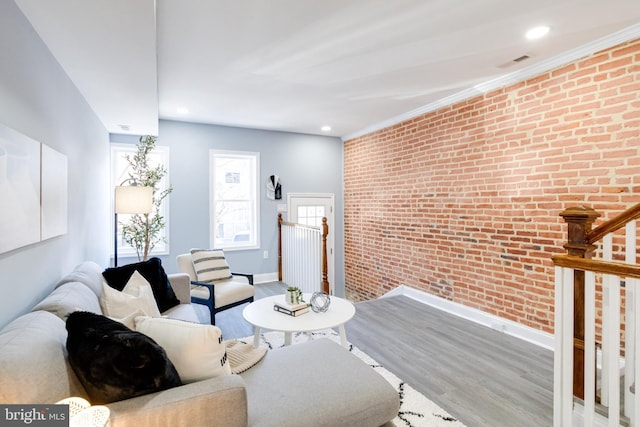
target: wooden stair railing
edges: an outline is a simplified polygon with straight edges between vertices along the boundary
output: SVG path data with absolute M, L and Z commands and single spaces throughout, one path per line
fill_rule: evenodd
M 328 269 L 327 246 L 327 238 L 329 231 L 326 217 L 322 217 L 321 236 L 322 245 L 321 250 L 321 282 L 320 282 L 322 291 L 328 294 L 330 293 L 330 284 L 328 280 Z M 281 213 L 278 213 L 278 280 L 283 281 L 282 252 L 283 254 L 282 245 L 282 226 L 295 227 L 309 227 L 311 226 L 284 221 Z
M 640 218 L 640 203 L 639 203 L 620 214 L 616 217 L 601 224 L 590 232 L 587 236 L 588 241 L 591 243 L 598 241 L 603 238 L 606 234 L 614 232 L 622 228 L 629 222 Z
M 631 221 L 640 219 L 640 203 L 593 229 L 592 224 L 601 215 L 591 208 L 582 206 L 568 208 L 560 214 L 568 225 L 568 241 L 563 247 L 567 250 L 567 254 L 552 256 L 554 266 L 574 269 L 574 298 L 573 317 L 574 321 L 573 364 L 573 395 L 584 400 L 584 334 L 585 318 L 584 307 L 585 271 L 614 275 L 622 277 L 640 278 L 640 266 L 621 262 L 595 260 L 591 259 L 596 248 L 594 244 L 605 236 L 622 228 Z

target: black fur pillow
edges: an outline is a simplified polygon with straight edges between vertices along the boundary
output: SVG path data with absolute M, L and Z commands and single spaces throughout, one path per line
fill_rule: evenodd
M 120 267 L 108 268 L 102 273 L 108 284 L 113 288 L 122 291 L 134 272 L 137 271 L 148 281 L 151 286 L 155 300 L 161 313 L 181 303 L 177 298 L 170 283 L 159 258 L 154 257 L 146 261 L 125 265 Z
M 66 344 L 69 361 L 74 371 L 85 388 L 93 404 L 102 404 L 121 400 L 181 385 L 181 381 L 175 367 L 167 357 L 163 348 L 150 338 L 104 316 L 88 312 L 77 311 L 69 315 L 66 324 L 68 335 Z

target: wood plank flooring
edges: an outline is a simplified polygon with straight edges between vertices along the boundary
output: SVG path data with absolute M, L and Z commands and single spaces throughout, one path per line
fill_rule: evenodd
M 356 303 L 356 316 L 345 325 L 349 340 L 403 380 L 445 409 L 469 427 L 481 426 L 504 427 L 552 426 L 553 352 L 428 306 L 404 296 L 395 296 Z M 226 339 L 253 335 L 253 328 L 242 317 L 243 305 L 217 315 L 217 323 Z M 256 297 L 260 298 L 284 292 L 285 287 L 282 283 L 256 284 Z

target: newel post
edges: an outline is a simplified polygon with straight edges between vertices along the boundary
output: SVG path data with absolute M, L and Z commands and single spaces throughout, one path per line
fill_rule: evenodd
M 323 216 L 322 221 L 322 251 L 321 249 L 322 256 L 321 260 L 322 276 L 321 285 L 324 293 L 329 294 L 330 292 L 330 285 L 328 281 L 328 273 L 327 250 L 327 243 L 328 227 L 327 218 Z
M 560 215 L 568 225 L 568 240 L 564 247 L 567 251 L 567 255 L 590 259 L 596 247 L 588 242 L 588 235 L 592 229 L 593 222 L 600 216 L 594 209 L 583 206 L 578 206 L 565 209 Z M 574 270 L 574 343 L 573 362 L 574 366 L 573 377 L 573 395 L 584 400 L 584 333 L 585 327 L 584 298 L 585 276 L 584 271 Z
M 283 223 L 282 213 L 278 213 L 278 279 L 281 283 L 282 279 L 282 221 Z

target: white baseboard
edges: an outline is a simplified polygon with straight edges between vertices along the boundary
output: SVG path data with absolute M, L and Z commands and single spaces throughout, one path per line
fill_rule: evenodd
M 401 285 L 381 297 L 387 297 L 399 295 L 403 295 L 433 307 L 493 329 L 537 345 L 553 351 L 554 347 L 554 338 L 553 334 L 537 330 L 510 320 L 506 319 L 451 301 L 442 298 L 404 285 Z
M 254 274 L 254 284 L 258 284 L 271 282 L 278 281 L 278 275 L 277 271 L 276 272 L 271 273 Z

